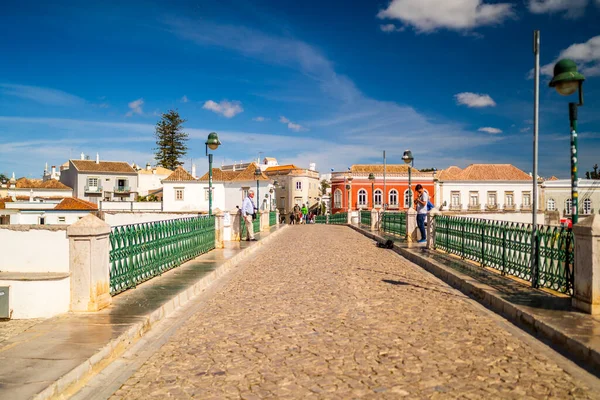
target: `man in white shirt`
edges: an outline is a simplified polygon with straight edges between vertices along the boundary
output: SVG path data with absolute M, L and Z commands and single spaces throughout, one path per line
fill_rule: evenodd
M 253 226 L 253 220 L 252 216 L 255 212 L 255 208 L 254 204 L 252 200 L 254 196 L 254 192 L 252 190 L 248 190 L 248 195 L 243 201 L 241 211 L 242 217 L 245 222 L 247 235 L 246 241 L 257 241 L 254 237 Z
M 415 200 L 417 211 L 417 223 L 419 230 L 421 234 L 421 240 L 418 241 L 418 243 L 426 243 L 426 238 L 425 221 L 427 217 L 427 206 L 429 198 L 428 194 L 424 190 L 421 184 L 416 185 L 416 189 L 418 196 Z

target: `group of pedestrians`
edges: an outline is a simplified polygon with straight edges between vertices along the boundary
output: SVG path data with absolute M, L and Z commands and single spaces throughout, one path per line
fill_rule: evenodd
M 297 203 L 293 209 L 290 213 L 290 224 L 299 224 L 306 223 L 304 224 L 312 223 L 314 219 L 314 212 L 308 210 L 307 204 L 302 204 L 301 208 Z

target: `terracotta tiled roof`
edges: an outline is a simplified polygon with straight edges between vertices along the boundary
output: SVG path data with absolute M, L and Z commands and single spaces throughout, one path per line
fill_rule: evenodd
M 290 165 L 285 165 L 269 167 L 263 172 L 267 173 L 280 172 L 295 169 L 299 169 L 298 167 L 292 164 L 288 164 Z
M 530 175 L 510 164 L 472 164 L 457 174 L 444 180 L 448 181 L 529 181 L 532 179 Z
M 555 181 L 560 179 L 555 176 L 553 176 L 548 179 L 546 180 L 549 181 Z
M 144 174 L 153 175 L 153 170 L 155 170 L 157 175 L 169 175 L 173 173 L 173 171 L 163 167 L 158 166 L 160 167 L 157 167 L 152 170 L 142 169 L 138 171 L 138 174 Z
M 101 161 L 97 163 L 91 160 L 70 160 L 78 171 L 83 172 L 100 172 L 117 173 L 136 174 L 136 172 L 127 162 L 107 161 Z
M 16 188 L 27 189 L 52 189 L 69 190 L 73 189 L 69 187 L 56 180 L 52 179 L 44 182 L 39 179 L 29 179 L 24 177 L 16 180 Z
M 369 173 L 384 173 L 384 168 L 383 164 L 357 164 L 351 166 L 350 171 L 352 173 L 362 174 Z M 393 173 L 397 174 L 404 173 L 408 174 L 408 168 L 409 168 L 407 164 L 387 164 L 385 169 L 387 173 Z M 415 176 L 431 176 L 431 173 L 422 173 L 417 169 L 413 167 L 411 170 L 411 174 Z
M 98 209 L 97 205 L 93 203 L 81 199 L 75 198 L 64 198 L 53 210 L 84 210 L 97 211 Z
M 452 166 L 448 168 L 441 171 L 440 172 L 438 178 L 443 181 L 444 180 L 452 179 L 453 178 L 462 172 L 462 171 L 463 170 L 456 166 Z
M 276 161 L 276 158 L 272 157 L 265 157 L 264 160 L 271 161 Z
M 247 168 L 241 171 L 223 171 L 217 168 L 213 168 L 213 180 L 218 182 L 223 181 L 247 181 L 266 180 L 270 180 L 262 171 L 257 180 L 257 178 L 254 173 L 258 169 L 257 164 L 251 163 Z M 208 181 L 208 172 L 198 179 L 201 181 Z
M 172 173 L 165 179 L 164 178 L 163 182 L 186 182 L 197 181 L 197 179 L 195 178 L 181 166 L 178 166 L 176 170 Z

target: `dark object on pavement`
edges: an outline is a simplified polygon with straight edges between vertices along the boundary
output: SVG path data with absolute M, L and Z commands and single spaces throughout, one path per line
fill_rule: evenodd
M 394 244 L 392 240 L 388 239 L 385 243 L 379 242 L 377 243 L 377 247 L 381 248 L 392 249 L 394 246 Z

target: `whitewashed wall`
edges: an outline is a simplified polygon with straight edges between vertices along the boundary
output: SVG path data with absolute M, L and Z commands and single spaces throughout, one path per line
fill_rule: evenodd
M 105 222 L 112 226 L 135 224 L 140 223 L 161 221 L 173 219 L 195 217 L 199 215 L 199 213 L 185 212 L 180 213 L 154 212 L 104 212 L 102 216 Z
M 168 212 L 193 211 L 208 211 L 208 200 L 204 200 L 206 196 L 205 191 L 209 184 L 202 182 L 165 182 L 163 188 L 163 211 Z M 184 188 L 184 196 L 183 200 L 175 200 L 175 190 L 178 188 Z M 214 190 L 218 193 L 218 184 L 213 185 Z M 218 203 L 213 202 L 213 208 L 219 207 Z
M 144 173 L 138 173 L 138 194 L 142 196 L 146 196 L 148 194 L 149 190 L 153 190 L 161 188 L 163 186 L 161 180 L 168 178 L 169 175 L 152 174 Z
M 44 225 L 71 225 L 90 213 L 89 211 L 77 211 L 55 210 L 46 210 L 44 211 L 21 211 L 11 215 L 11 224 L 16 225 L 39 225 L 40 217 L 44 217 Z M 58 220 L 62 217 L 66 218 L 64 222 Z
M 56 315 L 68 312 L 70 304 L 70 277 L 53 280 L 39 280 L 35 281 L 27 280 L 5 280 L 0 277 L 0 286 L 9 286 L 9 307 L 12 312 L 11 319 L 18 319 L 43 318 L 49 318 Z
M 163 206 L 162 202 L 130 202 L 132 201 L 120 202 L 117 201 L 113 202 L 101 201 L 99 204 L 99 209 L 108 211 L 112 210 L 125 211 L 162 211 Z
M 234 211 L 238 205 L 241 208 L 243 202 L 242 191 L 243 193 L 242 187 L 248 187 L 255 192 L 255 196 L 254 200 L 256 205 L 257 198 L 256 196 L 257 192 L 256 181 L 249 181 L 245 182 L 229 182 L 225 183 L 224 192 L 224 210 Z M 259 181 L 259 186 L 260 204 L 264 205 L 265 196 L 273 186 L 269 181 Z M 267 206 L 268 208 L 268 201 Z
M 49 189 L 33 189 L 33 197 L 73 197 L 73 190 L 65 190 L 55 189 L 57 190 Z M 17 196 L 24 196 L 29 197 L 31 194 L 31 189 L 25 188 L 17 188 L 8 190 L 10 195 L 14 194 L 13 193 Z
M 488 192 L 497 192 L 497 204 L 502 207 L 505 203 L 505 196 L 506 192 L 514 192 L 514 203 L 518 210 L 523 202 L 523 192 L 530 192 L 533 197 L 533 188 L 531 182 L 525 182 L 521 181 L 515 182 L 508 181 L 504 182 L 464 182 L 452 181 L 450 182 L 444 182 L 440 184 L 438 193 L 441 193 L 441 197 L 435 205 L 439 207 L 446 201 L 447 205 L 444 209 L 447 210 L 452 203 L 451 193 L 454 191 L 459 191 L 463 211 L 468 209 L 470 192 L 479 192 L 479 201 L 482 211 L 488 201 L 487 196 Z M 540 195 L 540 190 L 538 190 L 538 200 Z
M 0 226 L 0 243 L 3 249 L 0 259 L 0 271 L 9 272 L 69 272 L 69 243 L 66 232 L 66 226 L 32 226 L 21 225 L 17 226 Z

